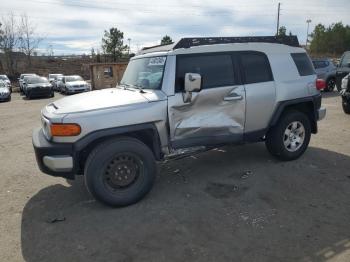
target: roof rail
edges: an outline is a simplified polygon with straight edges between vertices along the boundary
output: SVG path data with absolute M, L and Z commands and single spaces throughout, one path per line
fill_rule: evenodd
M 300 46 L 297 36 L 294 35 L 290 36 L 270 36 L 238 37 L 207 37 L 187 38 L 183 38 L 178 42 L 174 45 L 173 50 L 183 48 L 189 48 L 194 46 L 209 45 L 221 44 L 236 43 L 246 43 L 250 42 L 273 43 L 283 44 L 296 47 Z

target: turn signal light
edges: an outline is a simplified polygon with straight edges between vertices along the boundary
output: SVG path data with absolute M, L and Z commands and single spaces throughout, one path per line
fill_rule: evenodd
M 81 127 L 77 124 L 51 124 L 50 129 L 52 137 L 53 136 L 76 136 L 80 134 L 81 132 Z
M 326 83 L 325 80 L 321 79 L 317 79 L 316 82 L 316 89 L 318 90 L 322 90 L 326 87 Z

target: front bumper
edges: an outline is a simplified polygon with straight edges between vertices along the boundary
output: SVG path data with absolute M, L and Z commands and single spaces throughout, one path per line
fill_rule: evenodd
M 52 89 L 50 88 L 32 88 L 27 90 L 27 94 L 30 96 L 50 96 L 48 95 L 52 94 Z
M 46 174 L 58 177 L 63 177 L 69 179 L 73 179 L 77 169 L 76 158 L 73 148 L 72 144 L 55 143 L 48 141 L 45 137 L 42 129 L 37 127 L 33 132 L 32 140 L 37 162 L 38 165 L 41 171 Z
M 8 101 L 11 95 L 10 93 L 7 95 L 0 95 L 0 101 Z

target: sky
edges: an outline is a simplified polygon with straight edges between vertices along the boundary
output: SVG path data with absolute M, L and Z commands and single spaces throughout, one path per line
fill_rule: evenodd
M 51 47 L 55 55 L 63 55 L 90 53 L 92 47 L 96 51 L 101 50 L 101 39 L 105 31 L 112 27 L 116 27 L 124 33 L 124 41 L 126 45 L 130 39 L 132 53 L 136 52 L 143 47 L 159 44 L 162 37 L 169 34 L 175 42 L 183 37 L 200 36 L 248 36 L 271 35 L 276 34 L 277 8 L 278 2 L 281 3 L 280 25 L 286 27 L 287 31 L 297 35 L 301 44 L 305 44 L 307 32 L 307 19 L 311 19 L 310 31 L 319 23 L 327 25 L 340 21 L 346 24 L 350 24 L 350 17 L 349 12 L 350 4 L 349 0 L 262 0 L 147 0 L 141 1 L 129 0 L 0 0 L 0 17 L 12 11 L 18 19 L 23 12 L 28 15 L 36 29 L 36 33 L 43 39 L 39 47 L 39 53 L 46 53 Z

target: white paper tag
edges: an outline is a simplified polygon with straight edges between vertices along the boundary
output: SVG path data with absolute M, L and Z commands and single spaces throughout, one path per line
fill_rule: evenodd
M 151 58 L 150 58 L 148 66 L 161 66 L 165 64 L 166 58 L 167 57 L 153 57 Z

